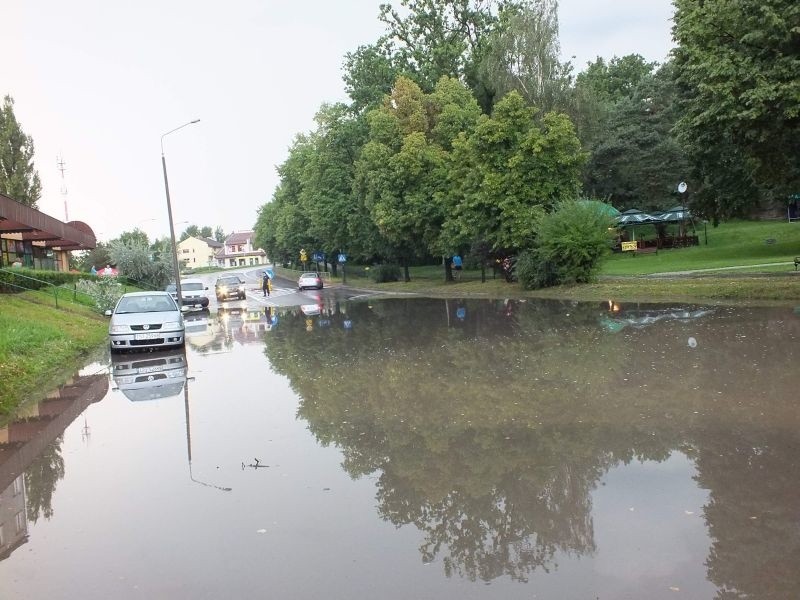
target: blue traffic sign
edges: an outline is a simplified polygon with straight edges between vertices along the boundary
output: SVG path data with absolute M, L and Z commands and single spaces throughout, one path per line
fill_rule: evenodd
M 319 262 L 324 260 L 324 253 L 318 252 L 314 252 L 312 256 L 312 260 L 315 262 Z
M 342 253 L 338 254 L 338 262 L 341 263 L 345 263 L 347 259 L 346 254 Z

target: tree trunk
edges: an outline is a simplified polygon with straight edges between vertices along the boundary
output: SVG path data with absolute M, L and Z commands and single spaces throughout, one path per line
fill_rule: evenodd
M 445 273 L 445 282 L 453 282 L 454 280 L 452 272 L 452 260 L 449 256 L 444 259 Z

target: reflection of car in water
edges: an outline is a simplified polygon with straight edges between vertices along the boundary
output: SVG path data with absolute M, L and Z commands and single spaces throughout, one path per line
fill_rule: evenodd
M 149 354 L 121 355 L 112 355 L 112 377 L 117 387 L 130 401 L 142 401 L 175 396 L 182 392 L 187 376 L 187 364 L 185 351 L 181 349 Z
M 317 304 L 308 304 L 306 305 L 301 305 L 301 310 L 304 315 L 309 316 L 315 316 L 320 314 L 322 307 Z

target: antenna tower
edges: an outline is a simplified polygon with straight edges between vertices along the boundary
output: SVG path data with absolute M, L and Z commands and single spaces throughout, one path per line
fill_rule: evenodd
M 57 158 L 57 163 L 58 169 L 61 173 L 61 186 L 60 191 L 63 198 L 65 218 L 65 222 L 69 222 L 67 199 L 67 189 L 65 181 L 64 173 L 66 169 L 65 163 L 62 156 L 59 155 Z

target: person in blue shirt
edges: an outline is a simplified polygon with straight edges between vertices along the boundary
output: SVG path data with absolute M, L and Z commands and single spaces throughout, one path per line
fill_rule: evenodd
M 454 255 L 452 258 L 452 265 L 455 272 L 455 277 L 460 279 L 463 266 L 462 262 L 462 258 L 458 255 Z

